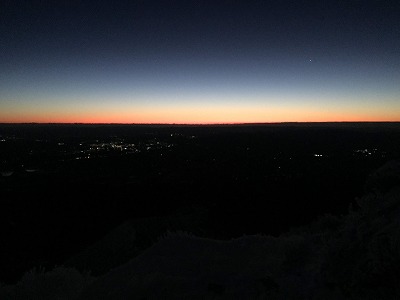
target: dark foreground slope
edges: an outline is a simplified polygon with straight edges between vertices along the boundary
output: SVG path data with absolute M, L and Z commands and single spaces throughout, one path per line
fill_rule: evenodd
M 129 262 L 111 270 L 102 276 L 96 277 L 81 273 L 72 268 L 59 267 L 49 272 L 33 271 L 27 274 L 15 285 L 2 287 L 0 291 L 0 299 L 166 299 L 351 299 L 398 299 L 400 295 L 400 242 L 400 161 L 391 161 L 372 173 L 366 181 L 366 193 L 357 199 L 359 207 L 356 211 L 351 209 L 346 215 L 338 216 L 326 215 L 309 225 L 301 227 L 275 237 L 270 235 L 250 235 L 228 240 L 219 240 L 197 237 L 189 233 L 177 232 L 164 235 L 151 247 Z
M 89 270 L 96 276 L 104 275 L 110 268 L 123 263 L 152 245 L 160 234 L 166 231 L 187 230 L 200 237 L 228 240 L 245 235 L 264 234 L 276 237 L 292 228 L 310 223 L 320 215 L 328 213 L 339 216 L 347 212 L 349 204 L 363 193 L 363 185 L 367 175 L 385 162 L 400 157 L 400 123 L 301 123 L 222 126 L 174 126 L 39 124 L 0 124 L 0 238 L 1 250 L 5 255 L 0 256 L 0 282 L 16 283 L 25 272 L 35 267 L 42 267 L 50 271 L 55 265 L 66 264 L 82 271 Z M 134 242 L 128 238 L 130 234 L 135 236 Z M 113 241 L 113 247 L 108 247 L 109 241 Z M 112 260 L 102 261 L 111 256 Z

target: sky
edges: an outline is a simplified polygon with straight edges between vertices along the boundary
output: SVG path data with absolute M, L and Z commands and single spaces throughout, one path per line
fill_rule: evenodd
M 362 121 L 400 121 L 400 1 L 300 1 L 205 1 L 197 0 L 175 1 L 133 1 L 26 1 L 2 0 L 0 6 L 0 123 L 26 122 L 49 123 L 152 123 L 185 124 Z

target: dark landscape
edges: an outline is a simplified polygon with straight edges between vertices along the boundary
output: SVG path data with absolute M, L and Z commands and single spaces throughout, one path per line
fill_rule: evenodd
M 130 299 L 323 300 L 400 300 L 400 1 L 384 0 L 308 1 L 226 0 L 117 0 L 48 1 L 44 0 L 2 0 L 0 4 L 0 300 L 126 300 Z
M 333 224 L 352 213 L 356 214 L 363 208 L 359 200 L 372 191 L 371 175 L 380 168 L 389 164 L 393 170 L 390 179 L 381 179 L 379 189 L 399 185 L 400 123 L 367 123 L 298 123 L 211 125 L 20 124 L 0 124 L 0 138 L 1 242 L 2 248 L 0 282 L 12 288 L 29 270 L 46 273 L 60 266 L 98 278 L 154 248 L 163 236 L 195 238 L 228 241 L 247 236 L 264 236 L 282 240 L 286 233 L 299 231 L 303 235 L 323 217 Z M 219 282 L 208 285 L 208 291 L 223 297 L 231 298 Z M 296 259 L 300 262 L 306 259 L 300 250 Z M 338 286 L 334 293 L 346 292 L 345 288 Z M 391 296 L 400 295 L 391 289 Z M 393 274 L 400 271 L 398 263 Z

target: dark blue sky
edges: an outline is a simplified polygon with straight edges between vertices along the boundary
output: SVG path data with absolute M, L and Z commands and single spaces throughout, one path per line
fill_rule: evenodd
M 2 1 L 0 8 L 0 112 L 0 122 L 74 122 L 187 123 L 378 120 L 400 120 L 400 4 L 395 1 L 167 1 L 12 1 Z

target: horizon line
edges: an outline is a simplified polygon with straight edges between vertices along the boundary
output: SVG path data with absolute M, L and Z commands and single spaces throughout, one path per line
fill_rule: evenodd
M 297 124 L 323 124 L 354 123 L 400 123 L 400 119 L 399 121 L 298 121 L 276 122 L 235 122 L 217 123 L 219 122 L 211 123 L 134 123 L 112 122 L 54 122 L 0 122 L 0 125 L 149 125 L 178 126 L 207 126 L 230 125 L 258 125 Z

